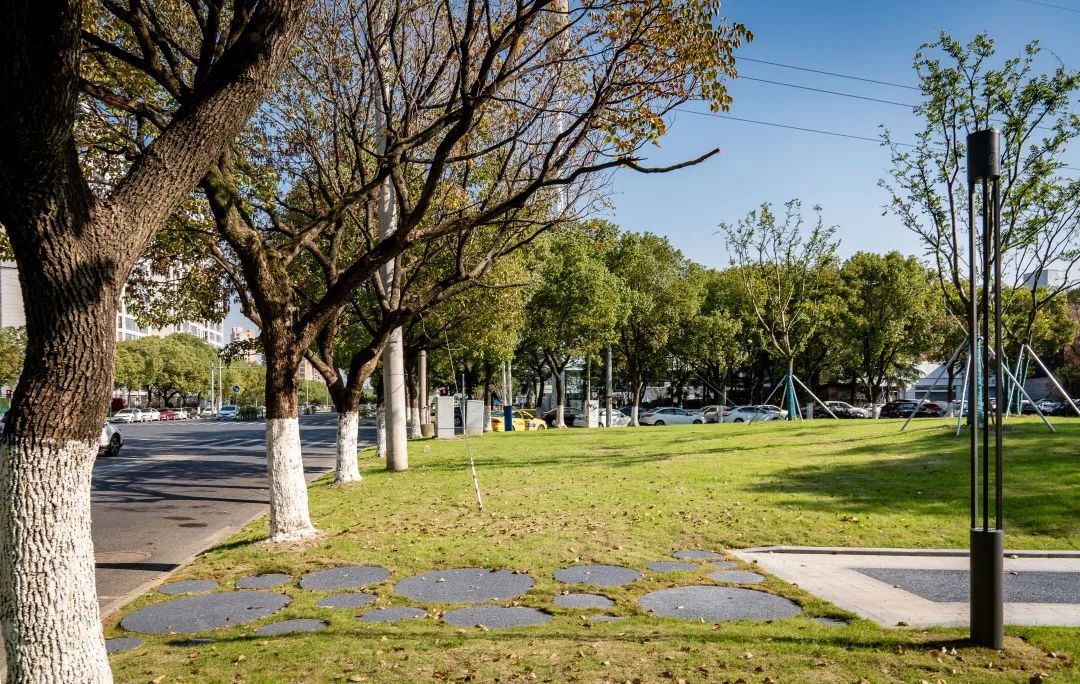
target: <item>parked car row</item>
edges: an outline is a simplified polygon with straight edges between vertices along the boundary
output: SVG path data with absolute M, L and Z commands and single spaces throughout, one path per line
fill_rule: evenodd
M 137 423 L 193 419 L 203 416 L 213 415 L 209 409 L 179 408 L 165 408 L 161 409 L 147 408 L 137 408 L 127 407 L 119 410 L 108 420 L 113 423 Z

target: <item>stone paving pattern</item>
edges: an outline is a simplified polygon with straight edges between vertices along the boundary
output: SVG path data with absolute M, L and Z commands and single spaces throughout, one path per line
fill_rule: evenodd
M 641 607 L 662 616 L 691 620 L 704 620 L 708 622 L 720 622 L 736 620 L 772 620 L 790 617 L 801 612 L 801 608 L 794 602 L 782 597 L 755 590 L 712 586 L 690 586 L 660 590 L 647 594 L 638 601 Z
M 551 615 L 534 608 L 518 607 L 480 606 L 459 609 L 447 612 L 443 616 L 443 620 L 450 624 L 473 627 L 480 626 L 491 628 L 504 628 L 530 626 L 548 623 L 551 619 Z
M 559 606 L 567 608 L 580 608 L 584 609 L 595 608 L 605 608 L 613 606 L 614 602 L 610 599 L 604 596 L 592 594 L 576 593 L 559 595 L 554 598 L 554 603 Z
M 554 577 L 557 581 L 568 584 L 582 584 L 601 587 L 614 587 L 627 585 L 644 577 L 639 571 L 630 568 L 619 566 L 598 564 L 596 565 L 581 565 L 560 569 L 554 573 Z
M 192 594 L 210 591 L 218 587 L 218 582 L 211 580 L 187 580 L 169 583 L 164 585 L 159 588 L 159 593 L 167 595 Z
M 252 591 L 230 591 L 184 597 L 146 607 L 127 615 L 120 623 L 123 628 L 135 632 L 154 634 L 181 633 L 200 633 L 251 622 L 269 616 L 288 605 L 291 599 L 286 595 L 272 592 Z
M 324 622 L 316 619 L 294 619 L 269 623 L 258 628 L 255 633 L 260 636 L 276 636 L 295 633 L 315 632 L 324 629 L 328 624 Z
M 534 583 L 530 575 L 504 570 L 496 570 L 484 568 L 463 568 L 428 572 L 404 579 L 396 585 L 395 592 L 415 601 L 425 603 L 476 603 L 513 598 L 528 591 Z
M 352 609 L 369 605 L 376 601 L 377 597 L 372 594 L 358 592 L 352 593 L 336 594 L 322 598 L 314 604 L 318 607 L 340 609 Z
M 271 573 L 261 575 L 242 578 L 235 583 L 236 589 L 265 589 L 278 587 L 288 583 L 292 579 L 291 575 L 280 573 Z
M 402 620 L 422 618 L 426 616 L 426 611 L 422 609 L 409 607 L 403 607 L 401 608 L 383 608 L 374 610 L 363 614 L 359 619 L 361 622 L 392 622 Z
M 968 602 L 970 595 L 969 572 L 964 570 L 898 568 L 854 568 L 855 571 L 899 588 L 928 600 L 936 602 Z M 1013 571 L 1003 573 L 1003 594 L 1005 603 L 1025 603 L 1070 604 L 1080 601 L 1080 572 Z
M 694 571 L 701 567 L 693 563 L 681 561 L 660 561 L 651 563 L 646 566 L 649 570 L 656 572 L 664 573 L 682 571 Z
M 383 568 L 375 566 L 343 566 L 309 573 L 300 580 L 300 587 L 308 590 L 335 591 L 359 588 L 380 583 L 390 578 L 390 572 Z
M 716 581 L 733 583 L 750 584 L 763 582 L 765 578 L 761 575 L 753 572 L 737 570 L 711 572 L 708 577 Z
M 115 653 L 134 649 L 139 647 L 144 643 L 141 639 L 126 637 L 106 639 L 106 649 L 108 653 Z

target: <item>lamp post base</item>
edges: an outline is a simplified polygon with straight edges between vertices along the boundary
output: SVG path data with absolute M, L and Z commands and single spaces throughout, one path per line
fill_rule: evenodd
M 1003 593 L 1003 569 L 1004 535 L 1003 530 L 974 528 L 970 532 L 970 638 L 977 645 L 999 650 L 1004 648 Z

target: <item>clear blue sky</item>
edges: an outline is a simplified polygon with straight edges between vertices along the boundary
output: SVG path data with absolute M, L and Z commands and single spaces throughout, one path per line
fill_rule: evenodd
M 664 234 L 689 257 L 704 265 L 722 267 L 728 264 L 723 242 L 714 232 L 721 221 L 734 221 L 765 200 L 778 204 L 797 196 L 808 206 L 822 204 L 827 222 L 838 225 L 842 256 L 861 251 L 920 253 L 918 242 L 891 217 L 881 215 L 887 197 L 876 185 L 888 168 L 888 151 L 873 143 L 680 113 L 659 149 L 648 150 L 650 164 L 663 165 L 691 158 L 717 146 L 721 154 L 699 166 L 665 175 L 616 174 L 614 181 L 614 210 L 611 219 L 626 229 Z M 725 0 L 722 13 L 749 26 L 755 41 L 736 52 L 740 56 L 914 86 L 913 55 L 921 44 L 934 40 L 943 29 L 964 42 L 982 30 L 996 38 L 1000 56 L 1014 56 L 1031 39 L 1039 39 L 1045 52 L 1041 71 L 1055 68 L 1054 52 L 1069 68 L 1080 68 L 1080 0 L 978 0 L 885 2 L 878 0 Z M 891 129 L 898 140 L 910 140 L 918 124 L 909 110 L 895 106 L 737 79 L 729 84 L 732 116 L 876 138 L 882 123 Z M 915 104 L 919 92 L 748 62 L 737 64 L 741 75 Z M 225 325 L 251 326 L 235 306 Z M 1080 167 L 1080 153 L 1069 162 Z
M 863 251 L 920 253 L 919 244 L 890 216 L 881 216 L 887 197 L 876 185 L 888 168 L 888 151 L 878 144 L 679 113 L 660 149 L 650 152 L 650 161 L 659 166 L 692 157 L 717 146 L 721 155 L 696 167 L 660 176 L 621 172 L 616 175 L 613 220 L 626 229 L 664 234 L 690 258 L 709 266 L 725 267 L 728 262 L 723 242 L 714 232 L 721 221 L 733 222 L 764 201 L 780 204 L 796 196 L 807 206 L 822 204 L 827 222 L 839 225 L 842 255 Z M 902 84 L 916 84 L 912 64 L 915 50 L 944 30 L 964 42 L 982 30 L 996 38 L 999 56 L 1015 56 L 1029 40 L 1039 39 L 1046 58 L 1039 71 L 1056 68 L 1052 50 L 1070 69 L 1080 68 L 1080 0 L 1044 0 L 1060 9 L 1022 0 L 911 0 L 907 2 L 858 1 L 724 0 L 722 12 L 748 26 L 756 38 L 735 55 Z M 731 116 L 874 137 L 883 123 L 894 131 L 896 140 L 910 140 L 918 124 L 909 110 L 899 107 L 737 79 L 728 85 L 733 98 Z M 844 92 L 904 103 L 916 103 L 919 92 L 753 63 L 738 63 L 740 75 Z M 1072 154 L 1069 163 L 1077 167 L 1080 154 Z

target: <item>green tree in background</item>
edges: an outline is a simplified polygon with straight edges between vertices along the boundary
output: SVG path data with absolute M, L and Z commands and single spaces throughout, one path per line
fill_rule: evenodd
M 18 380 L 21 373 L 26 351 L 26 332 L 24 327 L 0 328 L 0 386 L 13 387 Z

